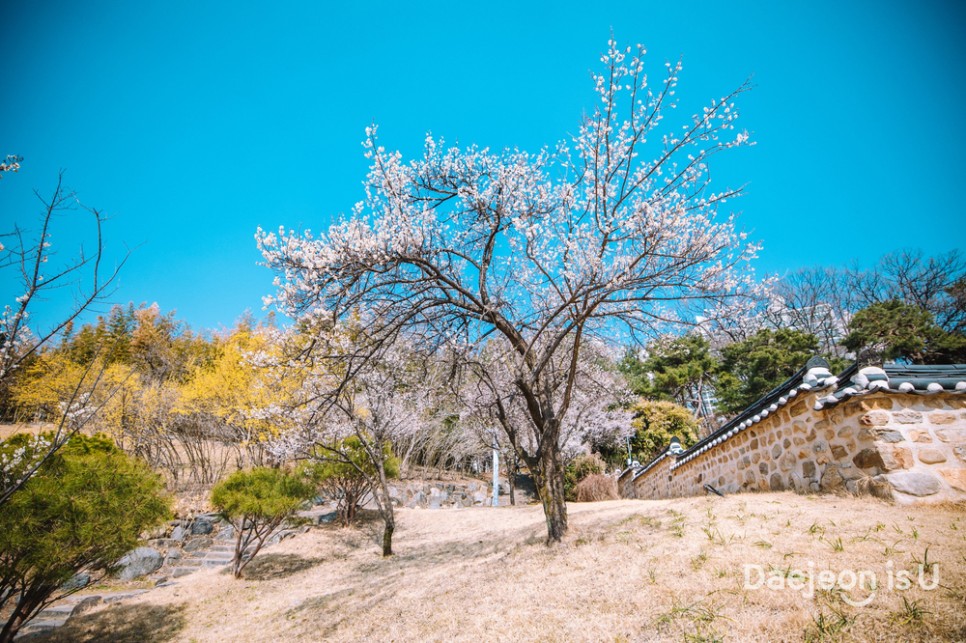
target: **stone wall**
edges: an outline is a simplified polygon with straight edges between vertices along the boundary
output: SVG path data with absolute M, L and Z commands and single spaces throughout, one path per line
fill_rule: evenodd
M 405 480 L 390 482 L 390 495 L 397 506 L 409 508 L 442 509 L 490 505 L 492 501 L 492 485 L 483 481 L 474 481 Z M 519 505 L 535 501 L 531 483 L 519 480 L 514 491 L 515 500 Z M 499 499 L 500 506 L 510 505 L 509 483 L 504 479 L 500 480 Z
M 620 477 L 620 489 L 624 497 L 663 498 L 705 494 L 707 484 L 724 493 L 794 489 L 799 492 L 835 492 L 868 493 L 903 503 L 966 500 L 966 398 L 960 394 L 944 392 L 926 396 L 880 391 L 816 410 L 821 391 L 802 393 L 772 413 L 699 454 L 667 455 L 644 470 L 629 469 Z

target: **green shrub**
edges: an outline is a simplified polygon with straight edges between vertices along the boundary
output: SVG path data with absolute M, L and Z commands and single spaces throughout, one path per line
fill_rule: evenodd
M 372 491 L 372 482 L 378 478 L 378 472 L 360 439 L 355 436 L 350 436 L 336 445 L 323 459 L 306 465 L 304 471 L 325 495 L 337 499 L 337 512 L 344 526 L 349 526 L 354 521 L 357 508 Z M 392 453 L 388 443 L 383 450 L 386 477 L 391 479 L 399 477 L 399 461 Z
M 238 579 L 249 561 L 255 557 L 273 531 L 303 503 L 314 495 L 315 488 L 304 476 L 278 469 L 260 467 L 249 470 L 237 471 L 215 486 L 212 491 L 211 500 L 235 530 L 235 545 L 232 566 L 233 575 Z
M 81 570 L 94 577 L 112 572 L 119 558 L 136 546 L 142 532 L 170 517 L 170 501 L 163 493 L 163 482 L 144 462 L 123 454 L 107 437 L 75 435 L 56 453 L 45 462 L 33 477 L 11 496 L 0 514 L 0 612 L 10 603 L 12 609 L 0 634 L 0 642 L 10 641 L 20 628 L 48 604 L 82 587 L 77 585 L 65 587 L 65 583 Z M 18 434 L 0 444 L 0 461 L 10 461 L 15 454 L 30 450 L 35 441 L 32 436 Z
M 634 415 L 632 426 L 635 431 L 631 439 L 631 448 L 634 458 L 644 465 L 669 446 L 672 437 L 678 437 L 683 448 L 688 448 L 699 440 L 699 422 L 689 410 L 672 402 L 643 400 L 630 408 Z

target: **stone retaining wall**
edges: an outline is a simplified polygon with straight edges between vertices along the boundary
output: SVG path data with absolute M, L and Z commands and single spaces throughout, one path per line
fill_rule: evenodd
M 407 479 L 391 481 L 389 486 L 390 494 L 396 506 L 410 508 L 441 509 L 490 505 L 492 501 L 492 485 L 489 481 L 471 480 L 456 480 L 452 481 Z M 518 475 L 515 479 L 514 497 L 517 504 L 527 504 L 537 500 L 532 481 L 526 476 Z M 510 505 L 509 486 L 508 481 L 504 478 L 499 480 L 499 506 Z
M 724 493 L 794 489 L 799 492 L 835 492 L 868 493 L 904 503 L 966 500 L 966 397 L 951 393 L 920 395 L 875 392 L 817 411 L 814 404 L 823 392 L 804 393 L 774 413 L 701 454 L 678 465 L 678 458 L 670 453 L 645 471 L 627 471 L 619 479 L 623 497 L 664 498 L 705 494 L 707 484 Z

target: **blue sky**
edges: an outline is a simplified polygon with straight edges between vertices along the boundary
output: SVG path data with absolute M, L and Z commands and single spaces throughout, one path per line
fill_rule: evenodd
M 887 251 L 911 247 L 934 254 L 964 247 L 966 216 L 960 195 L 966 161 L 964 11 L 957 2 L 917 1 L 702 2 L 612 2 L 599 9 L 588 3 L 407 3 L 103 2 L 8 2 L 0 4 L 0 36 L 4 53 L 0 83 L 0 155 L 23 155 L 23 171 L 0 180 L 0 229 L 33 225 L 40 210 L 32 190 L 49 193 L 60 169 L 84 202 L 109 216 L 105 234 L 112 263 L 131 250 L 114 301 L 155 302 L 197 328 L 228 327 L 247 309 L 261 315 L 261 297 L 272 292 L 270 271 L 260 266 L 253 236 L 256 226 L 322 229 L 359 199 L 366 166 L 360 146 L 366 125 L 378 122 L 383 145 L 414 154 L 428 130 L 451 141 L 535 150 L 574 133 L 582 113 L 594 106 L 590 76 L 612 30 L 619 43 L 645 43 L 652 70 L 683 56 L 679 96 L 688 114 L 752 77 L 756 88 L 741 101 L 742 121 L 758 144 L 733 154 L 713 171 L 717 186 L 747 184 L 747 195 L 734 204 L 742 227 L 764 243 L 757 270 L 777 273 L 813 265 L 870 264 Z M 66 258 L 86 238 L 73 213 L 52 240 Z M 8 273 L 0 291 L 6 301 L 17 295 Z M 57 299 L 40 316 L 54 314 Z

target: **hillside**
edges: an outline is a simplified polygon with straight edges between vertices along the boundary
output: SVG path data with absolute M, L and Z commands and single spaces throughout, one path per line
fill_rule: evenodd
M 119 604 L 103 606 L 73 618 L 55 633 L 30 639 L 48 641 L 103 640 L 121 641 L 502 640 L 738 640 L 966 640 L 966 507 L 959 505 L 908 508 L 876 500 L 778 493 L 659 501 L 622 501 L 570 505 L 571 532 L 562 546 L 545 548 L 543 516 L 539 506 L 450 510 L 399 510 L 396 540 L 397 556 L 384 560 L 377 555 L 378 524 L 347 530 L 332 526 L 319 527 L 269 549 L 249 567 L 247 578 L 237 582 L 221 570 L 208 569 Z M 878 590 L 865 607 L 850 606 L 870 596 L 867 590 L 819 590 L 743 588 L 745 564 L 759 565 L 772 573 L 772 584 L 831 569 L 839 584 L 849 584 L 847 570 L 875 572 Z M 938 564 L 939 587 L 928 590 L 914 586 L 905 592 L 889 586 L 900 570 L 915 570 L 921 562 Z

